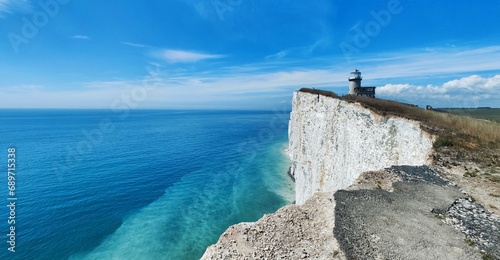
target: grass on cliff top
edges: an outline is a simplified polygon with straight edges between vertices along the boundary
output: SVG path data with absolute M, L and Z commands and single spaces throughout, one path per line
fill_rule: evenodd
M 453 109 L 440 109 L 438 110 L 443 110 L 452 114 L 469 116 L 475 118 L 483 119 L 493 121 L 497 121 L 495 122 L 500 123 L 500 108 L 455 108 Z
M 331 91 L 322 90 L 306 88 L 302 88 L 298 91 L 303 92 L 305 92 L 313 94 L 319 94 L 325 96 L 336 98 L 339 98 L 339 96 L 335 93 Z
M 491 148 L 496 148 L 500 147 L 500 124 L 495 122 L 481 120 L 467 116 L 454 115 L 449 113 L 427 110 L 407 104 L 387 100 L 358 96 L 346 96 L 340 97 L 336 94 L 330 91 L 319 90 L 304 88 L 299 91 L 336 98 L 350 102 L 356 102 L 369 109 L 383 116 L 389 115 L 393 115 L 422 122 L 424 126 L 424 130 L 439 137 L 437 141 L 438 145 L 447 146 L 452 146 L 454 145 L 465 148 L 477 148 L 487 146 Z

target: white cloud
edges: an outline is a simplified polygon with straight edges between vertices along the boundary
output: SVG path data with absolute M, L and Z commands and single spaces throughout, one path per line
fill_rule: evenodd
M 150 46 L 143 44 L 128 42 L 119 42 L 121 43 L 125 45 L 126 45 L 139 48 L 143 48 L 150 47 Z
M 489 106 L 494 106 L 495 101 L 494 97 L 500 92 L 500 75 L 496 75 L 492 77 L 482 77 L 478 75 L 473 75 L 464 77 L 446 82 L 439 86 L 429 85 L 423 86 L 407 84 L 387 84 L 381 87 L 377 88 L 377 96 L 383 98 L 418 102 L 423 103 L 423 102 L 436 104 L 442 107 L 475 107 L 482 106 L 486 103 Z
M 390 96 L 393 95 L 400 95 L 400 94 L 405 92 L 409 89 L 415 88 L 416 87 L 409 84 L 388 84 L 384 86 L 377 88 L 377 94 L 382 95 Z
M 72 35 L 74 36 L 69 37 L 73 39 L 84 40 L 89 40 L 90 38 L 89 36 L 83 35 Z
M 32 6 L 29 0 L 0 0 L 0 17 L 3 17 L 5 13 L 10 14 L 18 12 L 25 13 L 26 13 L 32 10 Z
M 283 58 L 287 56 L 289 51 L 285 50 L 281 51 L 277 53 L 270 55 L 266 56 L 265 59 L 268 60 L 278 60 Z
M 154 57 L 164 60 L 170 63 L 189 63 L 196 62 L 209 59 L 219 59 L 225 57 L 224 55 L 210 54 L 201 53 L 197 52 L 193 52 L 181 50 L 166 49 L 155 52 Z
M 500 74 L 490 78 L 484 78 L 478 75 L 471 75 L 473 76 L 466 77 L 459 79 L 450 81 L 445 83 L 442 87 L 448 90 L 464 90 L 468 92 L 478 93 L 479 92 L 483 92 L 487 93 L 500 90 Z

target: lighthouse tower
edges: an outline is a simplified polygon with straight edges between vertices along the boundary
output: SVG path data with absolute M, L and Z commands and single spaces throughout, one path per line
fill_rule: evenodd
M 361 87 L 361 82 L 362 78 L 361 76 L 361 72 L 356 69 L 356 70 L 350 73 L 349 82 L 349 95 L 357 95 L 357 89 L 358 91 Z

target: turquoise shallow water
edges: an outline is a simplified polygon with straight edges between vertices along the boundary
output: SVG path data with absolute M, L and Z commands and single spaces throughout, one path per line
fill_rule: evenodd
M 289 163 L 284 153 L 287 141 L 287 126 L 289 113 L 280 111 L 189 111 L 137 110 L 126 114 L 103 110 L 0 110 L 1 133 L 0 144 L 7 159 L 7 147 L 15 147 L 17 163 L 16 253 L 9 253 L 6 241 L 0 251 L 0 259 L 198 259 L 208 245 L 215 243 L 220 235 L 229 225 L 245 221 L 255 221 L 265 213 L 272 212 L 293 200 L 293 185 L 286 175 Z M 0 216 L 5 218 L 0 227 L 6 233 L 9 227 L 6 222 L 9 212 L 5 207 Z M 7 179 L 0 191 L 7 198 Z

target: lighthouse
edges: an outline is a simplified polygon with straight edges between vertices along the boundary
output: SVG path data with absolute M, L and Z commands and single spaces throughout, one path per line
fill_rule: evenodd
M 357 94 L 356 91 L 357 90 L 361 87 L 361 79 L 362 81 L 361 73 L 359 70 L 355 69 L 356 70 L 350 73 L 349 82 L 349 95 L 355 95 Z
M 361 73 L 359 70 L 355 69 L 355 71 L 351 72 L 350 71 L 349 84 L 349 95 L 364 96 L 375 98 L 375 91 L 376 87 L 374 86 L 365 87 L 361 87 L 361 79 L 362 81 Z

